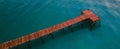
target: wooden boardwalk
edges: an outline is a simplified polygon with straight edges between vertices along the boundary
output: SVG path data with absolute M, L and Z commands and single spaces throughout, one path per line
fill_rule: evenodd
M 0 45 L 0 49 L 7 49 L 18 46 L 19 45 L 30 41 L 41 37 L 52 33 L 59 30 L 72 25 L 87 19 L 89 19 L 93 22 L 99 21 L 100 20 L 98 16 L 97 16 L 92 12 L 90 10 L 86 10 L 82 12 L 82 15 L 67 21 L 56 25 L 42 30 L 35 32 L 34 32 L 31 34 L 29 34 L 25 36 L 20 37 L 16 39 L 5 42 L 1 44 Z

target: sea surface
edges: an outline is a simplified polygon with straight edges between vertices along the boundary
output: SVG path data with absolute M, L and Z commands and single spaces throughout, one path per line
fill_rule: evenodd
M 71 19 L 76 17 L 80 15 L 83 10 L 88 9 L 92 10 L 94 13 L 100 17 L 101 25 L 100 27 L 95 29 L 92 31 L 91 32 L 88 28 L 80 29 L 76 31 L 72 32 L 66 31 L 66 33 L 59 32 L 54 34 L 55 35 L 55 39 L 51 39 L 51 37 L 47 35 L 48 36 L 43 37 L 44 41 L 42 44 L 40 39 L 36 39 L 36 40 L 30 42 L 30 44 L 32 47 L 32 49 L 120 49 L 120 0 L 0 0 L 0 43 L 1 43 L 26 35 L 39 30 L 44 29 L 49 27 L 60 23 Z M 19 49 L 30 49 L 28 45 L 26 43 L 18 46 L 16 47 Z

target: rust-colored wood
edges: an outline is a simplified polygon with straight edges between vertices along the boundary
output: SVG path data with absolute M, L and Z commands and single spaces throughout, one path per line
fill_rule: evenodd
M 16 46 L 22 44 L 26 42 L 29 42 L 30 41 L 38 38 L 46 35 L 52 33 L 56 31 L 64 28 L 72 25 L 87 19 L 89 19 L 94 22 L 94 21 L 98 21 L 99 19 L 99 17 L 94 14 L 94 13 L 89 10 L 85 10 L 85 12 L 84 10 L 82 15 L 67 21 L 56 25 L 42 30 L 35 32 L 31 34 L 29 34 L 25 36 L 20 37 L 16 39 L 5 42 L 1 44 L 0 45 L 0 49 L 8 49 Z

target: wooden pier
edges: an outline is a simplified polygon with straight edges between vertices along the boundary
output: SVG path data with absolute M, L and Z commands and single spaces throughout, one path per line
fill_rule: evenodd
M 100 20 L 100 18 L 95 14 L 91 11 L 89 10 L 84 10 L 82 13 L 82 15 L 67 21 L 56 25 L 42 30 L 35 32 L 32 33 L 18 38 L 13 40 L 8 41 L 1 44 L 0 45 L 0 49 L 7 49 L 18 46 L 19 45 L 30 41 L 41 37 L 52 33 L 59 30 L 64 28 L 75 24 L 83 21 L 87 19 L 91 19 L 89 20 L 94 23 L 95 22 Z

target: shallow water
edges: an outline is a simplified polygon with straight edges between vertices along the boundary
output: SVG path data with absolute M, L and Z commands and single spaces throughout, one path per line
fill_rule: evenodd
M 51 38 L 49 37 L 44 37 L 44 40 L 46 40 L 44 44 L 41 44 L 39 39 L 32 41 L 31 44 L 33 49 L 120 49 L 120 22 L 119 24 L 120 18 L 120 0 L 84 0 L 56 0 L 58 1 L 52 0 L 11 0 L 0 0 L 0 43 L 14 39 L 21 36 L 26 35 L 39 30 L 42 29 L 55 25 L 62 22 L 66 21 L 75 17 L 79 16 L 82 11 L 86 9 L 90 9 L 95 13 L 101 18 L 101 27 L 94 30 L 92 32 L 88 30 L 88 28 L 77 30 L 79 31 L 71 32 L 67 32 L 67 34 L 59 35 L 59 33 L 58 32 L 59 37 L 58 38 L 56 34 L 56 38 L 52 40 L 48 40 Z M 23 45 L 18 46 L 18 49 L 30 49 L 25 45 L 27 44 L 23 44 Z

